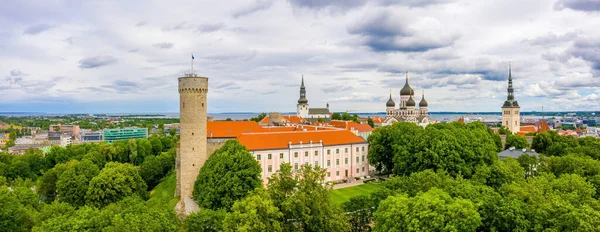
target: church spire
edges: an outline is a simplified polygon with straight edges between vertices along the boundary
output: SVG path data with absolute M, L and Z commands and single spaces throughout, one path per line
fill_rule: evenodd
M 514 91 L 512 79 L 511 68 L 510 61 L 509 64 L 509 69 L 508 86 L 508 90 L 507 88 L 508 93 L 507 100 L 510 101 L 514 101 Z
M 307 104 L 308 102 L 308 100 L 306 98 L 306 92 L 305 88 L 303 75 L 302 74 L 302 78 L 300 90 L 300 97 L 298 101 L 298 104 Z

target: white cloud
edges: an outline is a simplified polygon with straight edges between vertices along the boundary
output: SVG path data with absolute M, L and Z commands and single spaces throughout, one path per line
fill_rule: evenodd
M 190 54 L 194 52 L 194 71 L 210 78 L 209 111 L 295 111 L 301 74 L 305 75 L 310 106 L 320 107 L 331 101 L 332 110 L 381 111 L 391 88 L 395 101 L 404 81 L 404 72 L 408 70 L 411 84 L 418 96 L 423 89 L 432 111 L 497 111 L 506 97 L 507 62 L 511 61 L 517 97 L 524 111 L 535 110 L 538 105 L 554 105 L 558 109 L 600 109 L 597 102 L 600 95 L 600 42 L 600 17 L 593 2 L 562 0 L 556 2 L 543 0 L 473 1 L 466 0 L 390 1 L 273 1 L 269 0 L 168 2 L 162 1 L 78 1 L 57 0 L 44 4 L 33 1 L 7 0 L 0 11 L 0 91 L 0 96 L 15 105 L 26 105 L 33 100 L 43 103 L 47 99 L 48 108 L 39 111 L 61 110 L 53 103 L 60 101 L 83 107 L 89 103 L 121 106 L 134 111 L 178 111 L 177 77 L 190 69 Z

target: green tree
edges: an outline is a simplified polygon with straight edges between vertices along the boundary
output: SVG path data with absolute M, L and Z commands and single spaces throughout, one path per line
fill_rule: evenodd
M 374 122 L 370 116 L 367 118 L 367 122 L 369 125 L 370 126 L 373 128 L 375 128 L 375 126 Z
M 135 141 L 137 140 L 129 139 L 131 140 L 127 140 L 127 145 L 129 149 L 127 150 L 128 152 L 128 160 L 131 164 L 136 165 L 136 162 L 138 158 L 138 143 Z
M 60 165 L 63 165 L 62 170 L 58 175 L 56 186 L 56 191 L 60 201 L 69 203 L 75 207 L 79 207 L 85 205 L 85 198 L 90 182 L 95 176 L 99 174 L 99 169 L 95 164 L 88 160 L 77 161 L 76 159 Z
M 358 114 L 353 114 L 351 120 L 356 123 L 359 123 L 358 118 Z
M 453 198 L 447 193 L 437 188 L 433 188 L 425 193 L 420 194 L 413 198 L 402 195 L 391 196 L 387 199 L 381 202 L 377 210 L 374 215 L 376 221 L 375 226 L 375 230 L 380 231 L 475 231 L 481 224 L 481 218 L 474 205 L 471 201 L 459 198 Z
M 342 120 L 342 117 L 340 113 L 334 113 L 331 115 L 331 119 L 334 120 Z
M 296 173 L 292 173 L 291 167 L 288 163 L 284 163 L 277 172 L 269 178 L 268 191 L 275 206 L 280 209 L 283 214 L 283 222 L 284 230 L 293 231 L 348 231 L 350 227 L 347 216 L 343 214 L 341 208 L 332 204 L 330 197 L 331 185 L 324 185 L 325 169 L 308 165 L 302 165 L 301 169 Z
M 231 210 L 232 212 L 227 214 L 224 220 L 224 231 L 282 231 L 282 227 L 279 220 L 283 215 L 273 203 L 269 197 L 269 194 L 263 189 L 258 188 L 251 194 L 245 198 L 234 203 Z
M 184 227 L 187 231 L 193 231 L 210 232 L 223 231 L 223 222 L 227 212 L 223 209 L 214 211 L 209 209 L 201 209 L 200 211 L 192 213 L 185 218 Z
M 134 165 L 138 165 L 142 163 L 146 157 L 151 156 L 153 153 L 153 149 L 152 145 L 148 139 L 137 139 L 137 157 L 135 160 Z
M 44 156 L 42 151 L 38 149 L 33 149 L 29 148 L 31 149 L 26 150 L 23 156 L 19 157 L 29 164 L 29 167 L 32 173 L 32 176 L 35 177 L 34 180 L 44 172 L 47 168 Z
M 106 163 L 107 161 L 106 156 L 97 151 L 93 150 L 95 151 L 92 151 L 83 156 L 82 160 L 88 160 L 94 163 L 98 168 L 98 169 L 102 169 Z
M 152 154 L 156 156 L 160 155 L 161 154 L 163 150 L 163 146 L 161 141 L 157 136 L 153 136 L 149 138 L 150 143 L 152 148 Z
M 498 133 L 501 135 L 511 135 L 512 133 L 507 127 L 503 126 L 502 126 L 498 128 Z
M 373 219 L 373 210 L 375 206 L 373 200 L 369 196 L 365 195 L 360 195 L 351 198 L 347 201 L 342 204 L 343 210 L 350 215 L 350 219 L 351 231 L 359 232 L 362 231 L 370 231 L 370 225 Z
M 258 122 L 260 121 L 267 116 L 267 114 L 263 112 L 264 113 L 259 114 L 257 117 L 253 117 L 249 119 L 252 121 Z
M 163 150 L 161 151 L 165 152 L 174 147 L 175 142 L 177 142 L 178 138 L 178 136 L 174 135 L 171 137 L 164 136 L 160 137 L 161 143 L 163 147 Z
M 177 133 L 177 129 L 175 128 L 171 128 L 169 131 L 170 136 L 175 136 Z
M 531 155 L 523 154 L 517 158 L 517 160 L 522 168 L 524 169 L 524 174 L 525 172 L 526 177 L 529 177 L 537 175 L 539 163 L 540 163 L 540 159 L 535 155 Z
M 10 179 L 23 178 L 28 178 L 33 179 L 34 177 L 33 173 L 31 172 L 29 164 L 21 159 L 15 159 L 10 165 L 7 170 L 6 173 L 6 177 Z
M 369 145 L 368 157 L 369 163 L 374 166 L 375 166 L 376 170 L 386 173 L 390 173 L 394 168 L 395 156 L 405 155 L 407 156 L 416 151 L 416 146 L 419 141 L 418 139 L 423 132 L 423 128 L 413 123 L 394 123 L 393 125 L 376 128 L 368 138 Z
M 158 126 L 158 134 L 160 135 L 164 135 L 165 131 L 164 123 L 159 123 Z
M 13 191 L 9 190 L 8 187 L 0 186 L 0 227 L 4 231 L 29 231 L 33 223 L 33 219 L 30 215 L 28 210 L 18 199 L 16 195 Z
M 138 197 L 132 196 L 134 197 L 127 197 L 115 205 L 119 208 L 116 215 L 112 219 L 112 224 L 101 231 L 113 232 L 128 231 L 178 231 L 180 228 L 179 224 L 180 220 L 177 218 L 173 209 L 155 208 L 151 208 L 146 205 L 146 202 Z
M 162 164 L 160 160 L 153 156 L 150 156 L 145 159 L 141 166 L 139 171 L 140 175 L 147 185 L 149 189 L 153 189 L 160 181 L 164 176 Z
M 529 147 L 529 143 L 527 141 L 525 137 L 515 134 L 516 135 L 509 134 L 511 135 L 507 135 L 505 145 L 505 150 L 511 148 L 509 147 L 513 147 L 516 149 L 520 149 L 527 148 Z
M 262 185 L 262 182 L 260 178 L 261 168 L 256 160 L 246 149 L 242 144 L 235 140 L 229 140 L 212 154 L 200 170 L 194 185 L 193 197 L 201 207 L 215 210 L 222 208 L 229 210 L 235 201 L 244 198 L 249 192 Z
M 136 195 L 146 199 L 147 195 L 147 186 L 136 170 L 132 165 L 111 162 L 106 164 L 99 174 L 90 181 L 88 190 L 86 194 L 86 200 L 88 205 L 99 207 L 107 205 L 113 202 L 116 202 L 128 196 Z

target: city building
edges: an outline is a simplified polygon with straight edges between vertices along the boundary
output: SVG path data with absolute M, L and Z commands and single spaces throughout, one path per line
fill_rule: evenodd
M 349 130 L 356 135 L 366 140 L 371 133 L 374 129 L 368 124 L 364 123 L 357 123 L 352 121 L 336 120 L 330 120 L 329 125 L 334 127 L 337 128 Z
M 330 120 L 331 115 L 329 109 L 329 105 L 327 102 L 326 108 L 309 108 L 308 101 L 306 97 L 306 91 L 303 77 L 302 75 L 302 80 L 300 90 L 300 97 L 297 102 L 297 116 L 312 123 L 321 120 L 327 122 Z
M 147 138 L 148 136 L 148 132 L 147 128 L 125 128 L 121 129 L 104 129 L 103 132 L 104 141 L 111 143 L 118 140 L 136 139 L 141 138 Z
M 80 138 L 80 142 L 84 143 L 89 142 L 101 142 L 104 140 L 103 137 L 103 132 L 101 131 L 93 131 L 84 129 L 81 131 Z
M 8 148 L 8 152 L 9 154 L 18 155 L 23 155 L 27 149 L 41 149 L 45 153 L 49 150 L 50 146 L 45 144 L 19 144 L 21 145 L 16 145 Z
M 178 90 L 180 97 L 180 139 L 177 145 L 176 172 L 177 183 L 175 193 L 176 197 L 180 197 L 180 201 L 176 204 L 176 210 L 179 214 L 188 215 L 192 212 L 199 210 L 198 206 L 192 199 L 193 187 L 200 169 L 208 158 L 207 147 L 207 107 L 208 77 L 201 77 L 194 74 L 187 74 L 186 76 L 178 78 Z
M 299 169 L 302 164 L 309 164 L 326 168 L 326 181 L 339 181 L 356 177 L 361 177 L 368 176 L 370 171 L 367 158 L 368 150 L 368 144 L 366 140 L 354 134 L 348 130 L 319 130 L 313 131 L 270 132 L 264 133 L 243 133 L 237 138 L 240 143 L 244 145 L 257 160 L 261 166 L 262 170 L 261 176 L 263 183 L 267 183 L 270 176 L 278 170 L 283 163 L 290 163 L 294 169 Z
M 502 107 L 502 126 L 508 128 L 511 132 L 517 134 L 520 130 L 520 107 L 518 103 L 514 97 L 514 91 L 511 72 L 511 68 L 509 63 L 509 68 L 508 87 L 507 91 L 508 91 L 507 99 L 504 103 Z
M 261 120 L 259 121 L 259 125 L 264 126 L 288 126 L 302 124 L 309 124 L 308 121 L 307 121 L 300 117 L 296 115 L 286 115 L 282 116 L 281 113 L 277 112 L 271 112 Z
M 6 133 L 0 133 L 0 145 L 5 145 L 10 139 L 10 137 L 8 133 L 4 134 Z
M 66 134 L 69 134 L 74 136 L 78 136 L 80 133 L 80 129 L 79 125 L 70 125 L 54 124 L 49 126 L 49 131 L 54 132 L 58 132 Z
M 21 137 L 20 137 L 15 140 L 15 144 L 19 145 L 20 144 L 34 144 L 34 140 L 32 136 L 23 136 Z
M 524 154 L 538 157 L 538 153 L 535 152 L 535 150 L 520 149 L 516 149 L 513 147 L 510 148 L 505 150 L 499 153 L 498 154 L 499 158 L 502 159 L 506 158 L 511 157 L 515 159 L 520 158 L 518 157 Z
M 396 104 L 393 100 L 391 90 L 390 92 L 389 99 L 386 103 L 386 118 L 382 124 L 383 125 L 390 125 L 396 122 L 411 122 L 423 126 L 430 124 L 430 119 L 428 113 L 428 104 L 424 97 L 424 90 L 422 93 L 422 97 L 419 103 L 419 108 L 416 108 L 416 102 L 413 97 L 414 93 L 408 82 L 408 72 L 406 72 L 406 81 L 404 87 L 400 91 L 400 97 L 399 101 L 398 108 L 396 108 Z

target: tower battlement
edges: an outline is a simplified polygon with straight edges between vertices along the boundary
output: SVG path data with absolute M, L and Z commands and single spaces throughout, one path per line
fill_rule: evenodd
M 177 80 L 179 81 L 178 86 L 179 93 L 188 92 L 193 92 L 197 91 L 205 93 L 208 91 L 208 78 L 206 77 L 201 77 L 197 76 L 194 74 L 189 74 L 184 77 L 181 77 Z

